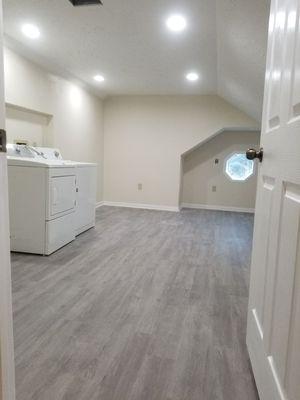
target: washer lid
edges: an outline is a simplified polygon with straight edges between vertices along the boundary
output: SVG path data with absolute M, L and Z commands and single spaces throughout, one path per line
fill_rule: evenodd
M 69 162 L 67 163 L 63 160 L 52 160 L 40 159 L 21 157 L 15 157 L 9 156 L 8 155 L 7 160 L 9 166 L 25 166 L 45 168 L 73 168 L 77 165 L 74 163 Z

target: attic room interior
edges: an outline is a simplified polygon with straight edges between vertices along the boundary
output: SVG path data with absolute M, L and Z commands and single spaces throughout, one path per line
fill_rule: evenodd
M 0 86 L 0 187 L 0 252 L 3 256 L 0 269 L 0 400 L 300 400 L 300 281 L 299 277 L 300 217 L 300 159 L 299 155 L 300 93 L 300 0 L 294 0 L 101 0 L 0 0 L 1 17 Z

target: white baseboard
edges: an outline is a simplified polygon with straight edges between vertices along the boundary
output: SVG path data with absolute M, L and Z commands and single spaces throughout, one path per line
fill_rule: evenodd
M 106 206 L 120 207 L 131 208 L 140 209 L 155 210 L 164 211 L 179 212 L 179 207 L 168 206 L 138 203 L 132 203 L 118 202 L 104 201 L 100 203 L 98 203 L 97 208 L 105 205 Z
M 141 209 L 154 210 L 163 211 L 178 212 L 184 208 L 195 209 L 201 209 L 219 211 L 239 212 L 248 213 L 253 213 L 256 211 L 250 208 L 234 207 L 214 205 L 209 205 L 189 203 L 183 203 L 178 207 L 158 205 L 138 203 L 115 202 L 109 201 L 101 201 L 96 204 L 96 209 L 104 206 L 119 207 Z
M 182 208 L 199 209 L 211 210 L 220 211 L 239 212 L 248 213 L 253 213 L 256 211 L 255 210 L 251 208 L 233 207 L 228 206 L 210 205 L 199 204 L 189 203 L 182 203 L 181 206 L 181 210 Z
M 97 203 L 96 204 L 96 208 L 95 206 L 96 209 L 105 205 L 104 202 L 105 201 L 101 201 Z

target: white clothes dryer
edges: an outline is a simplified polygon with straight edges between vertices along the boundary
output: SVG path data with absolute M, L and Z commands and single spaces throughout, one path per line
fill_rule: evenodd
M 48 255 L 75 239 L 75 226 L 76 192 L 76 174 L 75 165 L 71 163 L 65 163 L 61 160 L 48 160 L 31 148 L 26 146 L 8 145 L 8 172 L 11 242 L 11 251 Z

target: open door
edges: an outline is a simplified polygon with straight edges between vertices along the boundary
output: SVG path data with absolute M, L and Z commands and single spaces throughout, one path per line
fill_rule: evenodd
M 2 14 L 2 0 L 0 0 L 0 400 L 15 400 L 14 363 L 13 341 L 12 318 L 11 285 L 9 233 L 8 193 L 6 149 L 5 144 L 6 140 L 4 128 L 5 128 L 5 111 L 4 88 L 3 53 L 2 15 Z
M 247 338 L 247 343 L 257 385 L 261 400 L 300 400 L 300 394 L 300 0 L 272 0 L 271 8 L 263 117 L 261 143 L 265 153 L 259 170 L 252 262 Z

